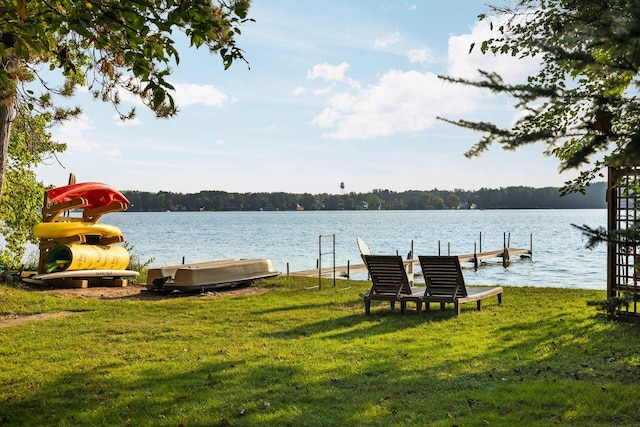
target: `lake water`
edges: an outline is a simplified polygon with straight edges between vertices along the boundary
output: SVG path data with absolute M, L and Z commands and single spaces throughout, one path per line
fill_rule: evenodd
M 106 214 L 101 221 L 121 228 L 127 242 L 133 245 L 133 253 L 143 261 L 153 258 L 152 266 L 188 263 L 231 258 L 270 258 L 275 268 L 282 272 L 304 270 L 316 268 L 319 251 L 320 235 L 335 235 L 335 265 L 358 264 L 362 263 L 355 238 L 361 237 L 375 254 L 399 254 L 405 257 L 413 245 L 415 255 L 436 255 L 440 246 L 441 254 L 472 254 L 482 234 L 482 251 L 503 249 L 504 235 L 510 236 L 509 247 L 529 248 L 532 235 L 533 260 L 518 260 L 505 269 L 498 261 L 475 271 L 465 267 L 465 278 L 468 284 L 498 284 L 510 286 L 569 287 L 606 290 L 606 245 L 590 250 L 585 248 L 586 238 L 570 224 L 597 226 L 606 226 L 606 209 L 591 210 L 458 210 L 436 211 L 349 211 L 253 212 L 165 212 L 143 213 L 126 212 Z M 333 237 L 322 237 L 322 266 L 327 267 L 333 263 Z M 355 274 L 353 278 L 366 279 Z

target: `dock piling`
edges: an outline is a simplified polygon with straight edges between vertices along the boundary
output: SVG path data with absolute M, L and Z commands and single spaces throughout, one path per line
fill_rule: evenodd
M 478 268 L 478 259 L 476 249 L 476 244 L 474 241 L 474 249 L 473 258 L 474 270 L 477 270 Z

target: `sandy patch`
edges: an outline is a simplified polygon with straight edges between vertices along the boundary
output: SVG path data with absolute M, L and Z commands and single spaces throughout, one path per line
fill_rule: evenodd
M 75 313 L 71 311 L 63 311 L 59 312 L 49 313 L 44 313 L 32 315 L 28 315 L 22 316 L 18 315 L 10 316 L 0 316 L 0 328 L 10 326 L 36 321 L 64 317 L 65 317 Z
M 248 286 L 228 288 L 221 288 L 204 292 L 186 293 L 176 291 L 169 293 L 150 291 L 144 286 L 132 285 L 124 287 L 100 287 L 78 288 L 62 288 L 54 289 L 48 288 L 42 291 L 59 297 L 71 297 L 86 298 L 106 300 L 118 299 L 141 300 L 160 300 L 170 298 L 191 298 L 214 297 L 221 297 L 235 295 L 242 295 L 261 294 L 271 290 L 268 288 L 261 288 Z
M 70 297 L 106 300 L 160 300 L 172 298 L 188 298 L 221 297 L 236 295 L 256 295 L 268 292 L 272 289 L 248 286 L 229 288 L 222 288 L 201 293 L 187 293 L 177 292 L 165 293 L 148 291 L 145 286 L 131 285 L 124 287 L 100 287 L 78 288 L 53 288 L 28 284 L 27 289 L 37 292 L 41 292 L 59 297 Z M 66 311 L 46 313 L 20 316 L 21 315 L 0 316 L 0 327 L 4 327 L 21 324 L 33 321 L 44 320 L 68 316 L 78 312 Z

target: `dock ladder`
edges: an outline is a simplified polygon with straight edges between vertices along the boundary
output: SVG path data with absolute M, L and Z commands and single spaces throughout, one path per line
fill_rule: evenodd
M 318 268 L 318 288 L 321 289 L 321 281 L 323 274 L 322 261 L 323 255 L 332 255 L 332 266 L 328 268 L 330 273 L 331 271 L 333 275 L 333 282 L 334 288 L 336 285 L 336 259 L 335 238 L 335 234 L 320 234 L 319 237 L 319 245 Z M 323 239 L 327 239 L 331 237 L 331 249 L 323 253 Z

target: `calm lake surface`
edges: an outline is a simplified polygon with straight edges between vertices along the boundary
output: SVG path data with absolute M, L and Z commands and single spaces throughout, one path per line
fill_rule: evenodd
M 304 270 L 315 268 L 319 254 L 319 235 L 335 235 L 335 265 L 358 264 L 362 263 L 356 241 L 360 236 L 375 254 L 399 254 L 405 257 L 413 245 L 415 255 L 436 255 L 440 244 L 441 254 L 465 254 L 474 252 L 474 243 L 478 245 L 482 233 L 482 251 L 502 249 L 505 233 L 510 240 L 510 247 L 529 249 L 532 235 L 533 260 L 517 260 L 506 269 L 497 261 L 476 271 L 465 268 L 464 273 L 467 284 L 497 284 L 509 286 L 568 287 L 606 290 L 606 245 L 601 245 L 592 250 L 585 248 L 586 238 L 570 224 L 606 227 L 606 209 L 589 210 L 462 210 L 432 211 L 312 211 L 290 212 L 198 212 L 110 213 L 101 218 L 102 222 L 120 227 L 126 239 L 133 247 L 132 253 L 144 261 L 153 259 L 152 266 L 188 263 L 231 258 L 270 258 L 275 268 L 282 272 Z M 333 238 L 328 236 L 322 238 L 322 266 L 327 267 L 333 263 Z M 358 280 L 367 278 L 354 275 Z

